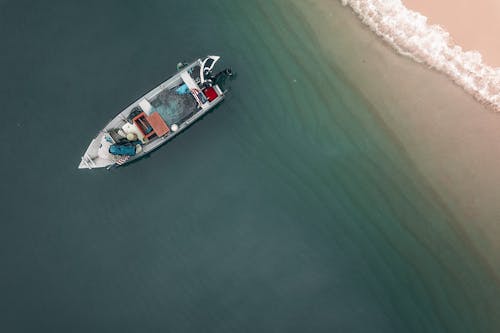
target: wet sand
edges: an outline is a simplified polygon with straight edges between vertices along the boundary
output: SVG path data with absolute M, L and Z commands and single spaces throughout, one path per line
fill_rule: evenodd
M 479 259 L 487 263 L 497 282 L 500 275 L 498 255 L 500 248 L 500 206 L 497 201 L 500 196 L 500 115 L 483 106 L 443 74 L 439 73 L 398 54 L 360 22 L 353 13 L 351 18 L 343 20 L 331 20 L 332 13 L 342 10 L 350 11 L 349 7 L 342 7 L 339 2 L 326 0 L 308 0 L 297 4 L 303 8 L 305 15 L 304 19 L 310 29 L 314 30 L 323 51 L 329 53 L 332 67 L 341 68 L 346 77 L 364 96 L 374 112 L 386 125 L 435 191 L 437 204 L 443 203 L 458 222 L 454 227 L 472 252 L 476 253 Z M 343 35 L 342 42 L 329 43 L 331 34 Z
M 496 0 L 480 0 L 476 1 L 464 0 L 442 0 L 438 1 L 426 0 L 403 0 L 403 3 L 410 9 L 419 12 L 429 18 L 429 23 L 440 25 L 451 34 L 455 42 L 466 50 L 476 50 L 481 53 L 485 62 L 490 65 L 496 67 L 500 67 L 500 43 L 498 43 L 498 39 L 500 31 L 500 2 Z

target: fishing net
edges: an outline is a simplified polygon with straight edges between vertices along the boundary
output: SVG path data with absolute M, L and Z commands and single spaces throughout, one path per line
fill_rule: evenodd
M 190 93 L 181 95 L 176 93 L 175 90 L 167 90 L 160 93 L 151 103 L 155 111 L 158 112 L 168 125 L 179 124 L 191 115 L 196 109 L 196 102 Z

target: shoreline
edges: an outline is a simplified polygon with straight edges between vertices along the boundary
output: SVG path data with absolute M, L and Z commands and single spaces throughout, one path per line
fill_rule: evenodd
M 488 111 L 469 94 L 455 84 L 445 74 L 430 70 L 406 57 L 399 55 L 376 35 L 366 30 L 366 26 L 352 13 L 352 17 L 339 21 L 329 19 L 340 4 L 326 0 L 310 0 L 296 5 L 303 8 L 304 20 L 317 37 L 323 51 L 335 68 L 340 68 L 348 81 L 357 88 L 403 148 L 423 176 L 456 220 L 455 228 L 471 252 L 480 257 L 489 268 L 496 281 L 500 281 L 500 265 L 496 253 L 500 253 L 500 225 L 495 222 L 500 220 L 500 208 L 496 200 L 500 195 L 500 173 L 498 169 L 498 157 L 500 153 L 500 119 L 498 113 Z M 343 39 L 336 38 L 336 43 L 329 42 L 332 30 Z
M 500 67 L 500 46 L 498 39 L 494 32 L 500 32 L 500 2 L 493 0 L 483 0 L 475 2 L 472 6 L 469 0 L 443 0 L 439 1 L 423 0 L 403 0 L 404 5 L 411 10 L 418 12 L 427 17 L 429 24 L 439 25 L 449 32 L 453 40 L 465 50 L 470 51 L 479 51 L 485 63 L 493 67 Z M 464 24 L 464 22 L 469 22 L 469 24 Z
M 379 37 L 394 48 L 397 52 L 447 75 L 454 82 L 479 101 L 489 107 L 494 111 L 500 112 L 500 67 L 494 68 L 483 62 L 481 54 L 476 51 L 464 51 L 441 26 L 428 24 L 426 17 L 405 7 L 401 0 L 366 0 L 362 1 L 348 0 L 341 0 L 342 5 L 350 7 L 362 22 Z

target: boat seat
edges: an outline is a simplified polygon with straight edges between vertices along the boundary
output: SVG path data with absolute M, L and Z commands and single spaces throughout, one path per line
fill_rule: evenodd
M 191 91 L 193 89 L 199 90 L 200 89 L 198 85 L 190 75 L 187 71 L 183 71 L 180 75 L 183 81 Z
M 140 107 L 147 115 L 151 114 L 152 110 L 152 106 L 148 100 L 144 99 L 143 99 L 138 103 Z

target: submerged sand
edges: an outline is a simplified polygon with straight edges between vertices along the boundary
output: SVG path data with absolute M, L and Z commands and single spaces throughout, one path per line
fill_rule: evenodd
M 500 261 L 498 257 L 500 250 L 500 205 L 497 201 L 500 197 L 500 115 L 480 104 L 445 75 L 397 54 L 388 44 L 383 42 L 355 17 L 354 13 L 343 20 L 330 20 L 334 11 L 350 11 L 349 7 L 342 7 L 338 1 L 324 0 L 295 1 L 305 14 L 304 20 L 317 36 L 323 52 L 327 52 L 333 66 L 341 68 L 347 80 L 357 88 L 414 162 L 416 167 L 432 186 L 440 202 L 444 203 L 457 222 L 454 227 L 472 251 L 488 265 L 495 276 L 500 277 Z M 337 34 L 336 43 L 329 42 L 332 33 Z
M 476 50 L 480 52 L 485 62 L 491 66 L 500 67 L 500 45 L 499 41 L 500 27 L 500 1 L 496 0 L 482 0 L 478 1 L 462 0 L 403 0 L 404 4 L 410 9 L 419 12 L 429 18 L 429 23 L 441 25 L 444 29 L 448 31 L 457 44 L 462 46 L 466 50 Z

